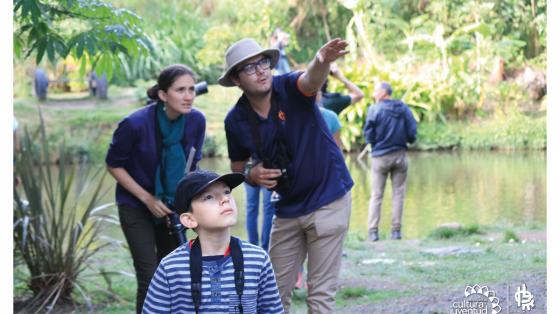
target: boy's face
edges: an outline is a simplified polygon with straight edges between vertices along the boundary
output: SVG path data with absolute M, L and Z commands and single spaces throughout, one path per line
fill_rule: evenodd
M 182 223 L 189 228 L 194 229 L 198 227 L 209 230 L 218 229 L 222 229 L 230 227 L 236 224 L 237 220 L 237 208 L 229 187 L 222 182 L 215 182 L 194 198 L 191 203 L 192 211 L 182 214 L 180 218 Z

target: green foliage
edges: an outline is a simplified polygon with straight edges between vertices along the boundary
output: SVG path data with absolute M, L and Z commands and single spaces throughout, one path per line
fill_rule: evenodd
M 213 83 L 221 73 L 225 49 L 235 41 L 245 37 L 253 37 L 264 46 L 268 46 L 269 35 L 278 26 L 291 34 L 287 52 L 292 64 L 302 69 L 328 38 L 340 36 L 348 39 L 350 52 L 339 64 L 342 71 L 366 93 L 365 99 L 341 113 L 341 139 L 345 150 L 356 150 L 363 146 L 362 128 L 368 108 L 373 102 L 373 86 L 380 81 L 387 81 L 393 85 L 395 98 L 400 98 L 411 107 L 419 125 L 419 149 L 459 147 L 475 148 L 498 147 L 546 147 L 546 139 L 541 136 L 547 125 L 539 123 L 536 129 L 489 124 L 496 133 L 433 125 L 468 119 L 475 121 L 497 114 L 498 121 L 531 105 L 534 101 L 528 98 L 523 89 L 511 80 L 493 85 L 488 82 L 494 68 L 502 59 L 508 72 L 527 63 L 539 68 L 546 68 L 546 2 L 542 0 L 450 0 L 416 1 L 410 0 L 356 1 L 314 0 L 241 2 L 232 0 L 150 2 L 145 0 L 115 0 L 114 6 L 100 1 L 54 0 L 15 0 L 14 8 L 16 30 L 14 34 L 16 58 L 34 52 L 37 58 L 73 56 L 80 65 L 82 73 L 92 65 L 100 72 L 119 73 L 117 83 L 124 85 L 146 79 L 151 84 L 163 67 L 173 63 L 186 63 L 203 79 Z M 337 81 L 331 86 L 335 91 L 344 92 L 343 86 Z M 145 99 L 145 84 L 138 92 L 139 99 Z M 25 94 L 23 88 L 17 88 L 18 94 Z M 140 14 L 142 19 L 124 7 Z M 521 119 L 522 126 L 529 122 Z M 217 127 L 212 124 L 211 134 Z
M 245 37 L 250 37 L 254 38 L 264 47 L 269 46 L 267 40 L 270 35 L 276 26 L 283 26 L 277 22 L 286 19 L 289 14 L 287 11 L 291 5 L 287 2 L 279 2 L 255 1 L 249 2 L 245 1 L 224 0 L 226 1 L 212 1 L 212 10 L 208 18 L 213 21 L 207 31 L 203 36 L 204 47 L 197 52 L 197 58 L 203 64 L 208 66 L 215 65 L 222 65 L 224 61 L 224 54 L 227 48 L 233 43 Z M 232 7 L 236 7 L 236 11 L 231 10 Z
M 153 47 L 153 53 L 139 56 L 132 56 L 127 59 L 125 70 L 126 78 L 122 83 L 138 80 L 154 80 L 165 66 L 176 63 L 182 63 L 187 65 L 203 80 L 216 80 L 219 74 L 219 70 L 200 61 L 195 54 L 206 46 L 203 37 L 208 28 L 209 20 L 203 18 L 202 7 L 196 3 L 184 1 L 168 1 L 157 4 L 153 3 L 123 3 L 131 6 L 144 17 L 142 26 L 149 34 Z M 187 15 L 179 12 L 189 12 Z M 158 10 L 153 10 L 155 5 Z
M 508 230 L 510 229 L 504 231 L 503 240 L 505 242 L 520 242 L 520 240 L 516 233 L 512 230 Z
M 45 56 L 53 64 L 60 60 L 72 55 L 81 64 L 80 72 L 83 76 L 89 65 L 99 74 L 105 73 L 110 81 L 113 74 L 122 75 L 124 61 L 123 56 L 130 56 L 134 57 L 151 52 L 151 44 L 140 27 L 140 17 L 126 9 L 118 9 L 107 3 L 98 0 L 90 1 L 66 0 L 14 0 L 14 20 L 15 24 L 14 39 L 14 53 L 16 58 L 27 57 L 34 53 L 36 62 L 39 65 Z
M 417 149 L 424 150 L 459 148 L 476 150 L 503 149 L 546 149 L 547 145 L 546 117 L 535 117 L 517 112 L 512 112 L 506 116 L 497 116 L 492 119 L 488 119 L 481 121 L 459 122 L 453 121 L 446 123 L 420 123 L 418 130 L 418 138 L 413 147 Z
M 465 128 L 462 136 L 461 147 L 471 149 L 490 149 L 494 148 L 509 149 L 544 149 L 547 147 L 546 126 L 546 117 L 534 118 L 519 113 L 515 113 L 506 117 L 478 124 L 473 125 L 473 127 Z
M 82 287 L 80 275 L 85 269 L 93 255 L 108 244 L 99 240 L 102 223 L 112 218 L 99 213 L 112 204 L 99 205 L 99 201 L 103 194 L 101 190 L 104 175 L 101 170 L 92 175 L 82 163 L 78 169 L 66 167 L 64 155 L 65 148 L 61 145 L 58 175 L 53 172 L 51 164 L 51 150 L 43 123 L 41 123 L 39 130 L 33 134 L 25 130 L 21 143 L 21 150 L 15 154 L 15 175 L 21 180 L 21 188 L 14 188 L 14 223 L 13 228 L 15 260 L 23 261 L 28 270 L 27 285 L 33 296 L 26 305 L 26 311 L 39 311 L 45 308 L 53 308 L 59 301 L 71 302 L 73 293 L 78 293 L 87 303 L 90 299 Z M 93 180 L 100 180 L 95 186 L 89 186 Z
M 211 133 L 206 135 L 202 152 L 204 157 L 210 157 L 227 156 L 227 141 L 224 132 L 220 132 L 218 133 Z
M 340 289 L 337 294 L 337 297 L 344 299 L 350 299 L 363 297 L 369 293 L 368 289 L 367 289 L 363 287 L 347 287 Z
M 523 52 L 526 58 L 534 58 L 541 54 L 545 51 L 547 34 L 546 29 L 546 0 L 526 0 L 522 1 L 510 0 L 501 0 L 496 2 L 495 12 L 496 16 L 496 33 L 505 35 L 504 37 L 523 43 Z
M 417 143 L 413 146 L 421 150 L 447 149 L 451 149 L 460 147 L 461 141 L 461 135 L 448 124 L 438 123 L 423 123 L 418 126 Z
M 144 28 L 154 44 L 153 54 L 128 59 L 127 80 L 146 79 L 153 79 L 162 68 L 171 63 L 186 63 L 203 79 L 214 83 L 221 73 L 224 60 L 224 53 L 229 45 L 243 37 L 253 37 L 264 47 L 269 46 L 269 37 L 275 28 L 280 27 L 291 34 L 290 43 L 286 49 L 293 63 L 307 63 L 315 54 L 317 49 L 322 46 L 328 37 L 344 36 L 346 25 L 352 14 L 335 0 L 319 1 L 311 0 L 289 1 L 262 1 L 242 2 L 230 0 L 220 1 L 171 1 L 156 3 L 144 1 L 122 0 L 115 2 L 120 5 L 132 8 L 144 18 Z M 188 12 L 188 14 L 180 14 L 176 12 Z
M 456 237 L 462 237 L 469 236 L 477 234 L 483 234 L 483 232 L 480 227 L 481 226 L 474 224 L 476 225 L 470 225 L 465 227 L 461 226 L 457 228 L 445 227 L 441 227 L 437 228 L 430 233 L 429 238 L 438 239 L 450 239 Z
M 394 97 L 399 98 L 411 106 L 418 121 L 446 122 L 451 118 L 462 118 L 483 115 L 493 111 L 514 111 L 527 100 L 522 95 L 522 87 L 512 83 L 500 84 L 497 88 L 487 83 L 498 60 L 503 60 L 506 65 L 520 64 L 524 51 L 527 58 L 541 55 L 545 48 L 544 25 L 546 4 L 542 1 L 457 1 L 442 0 L 421 2 L 402 0 L 343 2 L 354 14 L 347 26 L 346 38 L 350 43 L 350 55 L 344 61 L 347 75 L 366 90 L 366 99 L 372 99 L 368 92 L 378 81 L 387 81 L 393 85 Z M 348 150 L 357 148 L 363 141 L 360 130 L 363 125 L 367 106 L 365 101 L 342 113 L 343 130 L 341 136 L 344 147 Z M 520 32 L 512 26 L 523 22 L 530 25 L 528 32 Z M 454 145 L 457 139 L 453 138 L 445 145 Z

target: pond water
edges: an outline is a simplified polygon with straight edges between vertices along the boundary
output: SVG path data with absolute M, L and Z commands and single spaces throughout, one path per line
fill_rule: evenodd
M 534 152 L 435 152 L 409 153 L 409 169 L 407 191 L 403 216 L 403 234 L 405 238 L 419 238 L 427 236 L 432 230 L 442 223 L 457 222 L 461 224 L 500 225 L 546 224 L 546 153 L 540 151 Z M 352 193 L 352 210 L 350 231 L 366 237 L 368 206 L 371 186 L 370 163 L 369 156 L 360 162 L 356 155 L 348 155 L 345 159 L 355 183 Z M 245 197 L 243 188 L 238 188 L 233 192 L 239 211 L 238 223 L 233 231 L 235 235 L 245 239 Z M 391 190 L 388 182 L 381 214 L 380 232 L 385 235 L 391 231 Z M 221 173 L 229 171 L 229 160 L 225 158 L 208 158 L 201 161 L 200 166 Z M 114 202 L 114 180 L 108 176 L 105 184 L 110 191 L 104 200 Z M 105 229 L 109 235 L 118 238 L 123 238 L 119 227 L 115 226 Z

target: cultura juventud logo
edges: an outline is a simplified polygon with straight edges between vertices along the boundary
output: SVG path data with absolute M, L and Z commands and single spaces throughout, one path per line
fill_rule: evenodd
M 454 302 L 449 312 L 451 314 L 497 314 L 501 312 L 501 308 L 499 304 L 499 298 L 497 298 L 495 292 L 490 290 L 487 286 L 473 285 L 475 286 L 466 286 L 463 300 L 458 302 Z

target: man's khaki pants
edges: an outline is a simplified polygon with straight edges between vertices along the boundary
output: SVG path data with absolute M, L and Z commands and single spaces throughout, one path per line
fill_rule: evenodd
M 308 313 L 325 314 L 334 312 L 336 288 L 341 262 L 343 242 L 348 229 L 351 209 L 351 191 L 328 205 L 322 207 L 307 215 L 296 218 L 281 218 L 275 217 L 271 234 L 270 255 L 276 277 L 281 299 L 285 312 L 289 313 L 291 302 L 292 290 L 297 279 L 297 274 L 307 255 L 308 257 L 308 274 L 307 278 L 308 290 L 307 299 Z
M 372 163 L 371 167 L 372 171 L 372 187 L 368 215 L 368 228 L 370 232 L 374 231 L 378 231 L 378 227 L 380 219 L 380 214 L 385 186 L 388 177 L 390 174 L 392 186 L 392 231 L 400 231 L 402 218 L 404 199 L 406 191 L 406 186 L 408 166 L 408 160 L 406 150 L 401 150 L 377 157 L 372 157 Z

